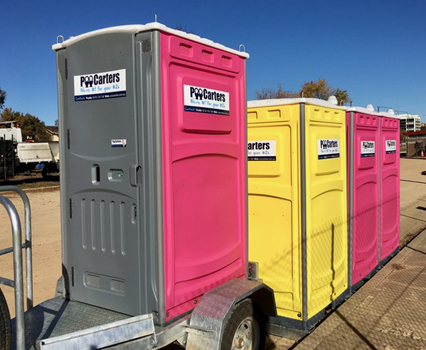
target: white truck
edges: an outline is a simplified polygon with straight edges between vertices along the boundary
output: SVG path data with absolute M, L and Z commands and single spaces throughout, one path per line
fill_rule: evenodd
M 29 172 L 41 172 L 44 178 L 48 173 L 59 172 L 59 143 L 55 141 L 43 142 L 23 142 L 21 128 L 17 125 L 15 121 L 10 122 L 0 122 L 0 179 L 6 179 L 12 177 L 20 173 Z

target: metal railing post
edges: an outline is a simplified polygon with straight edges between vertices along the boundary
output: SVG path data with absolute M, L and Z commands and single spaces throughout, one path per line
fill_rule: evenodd
M 19 194 L 24 204 L 25 235 L 25 239 L 26 259 L 26 268 L 27 306 L 28 311 L 33 307 L 33 284 L 32 261 L 32 239 L 31 216 L 31 211 L 30 202 L 25 192 L 21 189 L 17 187 L 13 186 L 0 186 L 0 192 L 4 192 L 11 191 L 15 192 Z
M 0 196 L 0 204 L 3 205 L 8 213 L 11 223 L 13 238 L 13 249 L 14 271 L 15 302 L 16 336 L 16 350 L 25 350 L 25 332 L 24 309 L 23 273 L 22 258 L 21 225 L 18 213 L 15 207 L 11 201 L 5 197 Z

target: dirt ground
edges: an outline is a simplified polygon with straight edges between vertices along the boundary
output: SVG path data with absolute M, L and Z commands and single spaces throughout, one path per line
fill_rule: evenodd
M 25 190 L 29 198 L 32 212 L 33 263 L 34 293 L 34 305 L 54 296 L 57 280 L 61 274 L 61 236 L 60 213 L 60 205 L 59 186 L 48 188 L 49 189 Z M 0 249 L 12 247 L 12 235 L 10 222 L 6 211 L 1 205 L 0 212 Z M 0 257 L 0 276 L 13 279 L 13 265 L 12 254 L 8 254 Z M 9 192 L 4 194 L 7 197 L 14 203 L 18 211 L 22 223 L 24 223 L 24 209 L 20 195 Z M 1 288 L 4 293 L 8 303 L 12 317 L 14 317 L 14 289 L 2 285 Z M 23 235 L 24 237 L 24 224 L 22 224 Z
M 34 305 L 54 296 L 57 278 L 61 275 L 61 243 L 60 204 L 59 187 L 41 189 L 26 189 L 31 204 L 32 212 L 33 250 L 34 294 Z M 401 159 L 401 243 L 405 243 L 423 230 L 426 226 L 426 199 L 426 176 L 421 176 L 421 171 L 426 170 L 426 160 Z M 1 206 L 0 211 L 0 249 L 12 246 L 10 226 L 6 211 Z M 0 276 L 13 278 L 12 259 L 12 254 L 0 257 Z M 294 342 L 284 338 L 272 337 L 274 345 L 270 346 L 269 349 L 288 349 Z M 14 315 L 14 304 L 13 289 L 5 286 L 1 286 L 8 302 L 12 318 Z M 22 222 L 24 221 L 23 206 L 18 195 L 9 193 L 5 195 L 11 199 L 18 209 Z M 424 214 L 424 218 L 419 216 Z

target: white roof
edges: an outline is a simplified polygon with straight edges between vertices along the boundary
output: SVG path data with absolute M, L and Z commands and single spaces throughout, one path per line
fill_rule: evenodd
M 338 106 L 334 104 L 324 100 L 313 98 L 284 98 L 280 99 L 270 99 L 262 100 L 248 101 L 248 108 L 261 107 L 276 106 L 283 105 L 298 104 L 302 103 L 330 108 L 338 109 L 342 110 L 346 110 L 348 108 L 345 106 Z
M 372 111 L 369 109 L 362 107 L 350 107 L 346 110 L 349 112 L 355 112 L 372 115 L 379 116 L 381 116 L 381 114 L 380 112 Z
M 393 113 L 384 112 L 380 112 L 379 115 L 383 117 L 398 119 L 400 119 L 398 115 L 396 115 Z
M 52 50 L 56 51 L 64 48 L 84 39 L 95 36 L 110 33 L 134 33 L 134 34 L 153 30 L 157 30 L 169 33 L 197 42 L 225 51 L 238 55 L 245 58 L 249 58 L 249 54 L 235 50 L 196 35 L 187 33 L 182 31 L 169 28 L 166 26 L 157 22 L 153 22 L 145 25 L 134 25 L 116 26 L 85 33 L 56 44 L 52 45 Z
M 381 112 L 371 111 L 370 109 L 361 107 L 350 107 L 346 110 L 349 112 L 358 112 L 366 114 L 379 116 L 384 117 L 399 119 L 400 119 L 399 116 L 395 115 L 392 109 L 387 112 Z
M 421 119 L 419 115 L 406 114 L 406 113 L 404 114 L 398 114 L 398 117 L 401 119 L 406 119 L 410 118 L 411 119 L 415 119 L 419 120 Z

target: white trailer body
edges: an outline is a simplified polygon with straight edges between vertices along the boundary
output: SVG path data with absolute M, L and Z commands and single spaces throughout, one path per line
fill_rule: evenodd
M 48 142 L 43 142 L 39 143 L 19 143 L 17 147 L 17 154 L 20 162 L 25 164 L 26 163 L 34 163 L 51 162 L 55 162 L 50 146 Z
M 11 140 L 21 144 L 22 141 L 22 136 L 21 129 L 16 127 L 12 127 L 10 128 L 0 128 L 0 138 L 2 138 L 5 140 Z

